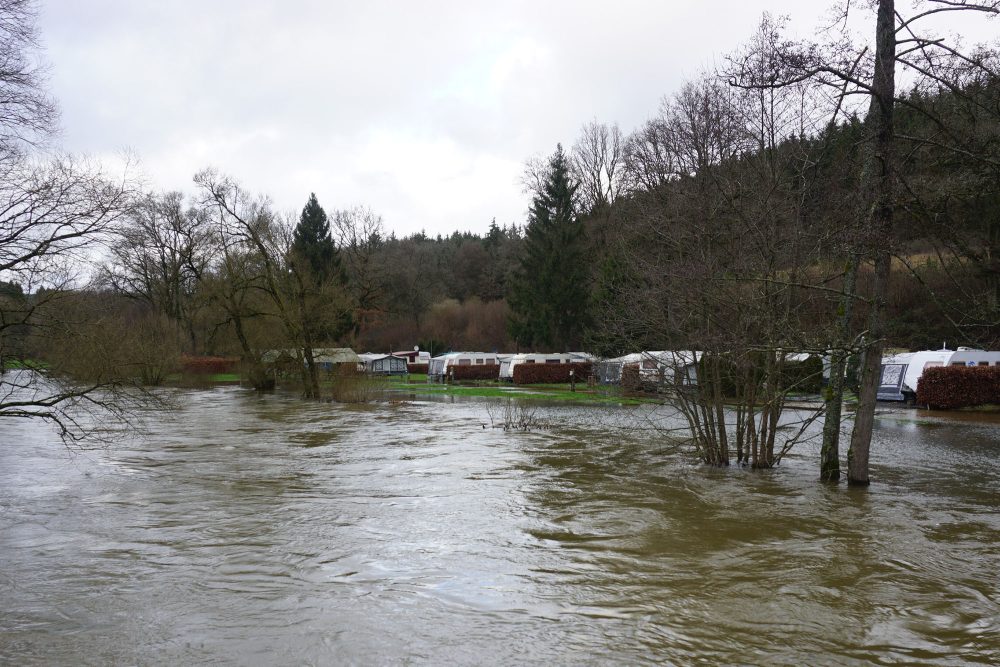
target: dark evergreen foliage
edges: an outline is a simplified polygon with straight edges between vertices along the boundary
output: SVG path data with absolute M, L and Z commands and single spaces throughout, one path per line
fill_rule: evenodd
M 585 228 L 577 219 L 575 208 L 576 184 L 572 182 L 565 153 L 560 144 L 549 161 L 548 172 L 540 191 L 535 193 L 525 232 L 525 241 L 519 266 L 508 294 L 508 299 L 512 312 L 510 327 L 511 334 L 520 345 L 565 350 L 580 347 L 589 323 L 590 290 L 585 241 Z
M 337 249 L 332 238 L 328 216 L 317 200 L 315 193 L 311 193 L 293 233 L 292 253 L 308 270 L 316 283 L 323 283 L 330 279 L 344 283 L 346 278 Z

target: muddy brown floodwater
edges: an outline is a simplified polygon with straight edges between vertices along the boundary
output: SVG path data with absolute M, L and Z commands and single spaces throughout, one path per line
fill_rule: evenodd
M 773 472 L 706 469 L 646 432 L 624 434 L 599 417 L 602 408 L 547 407 L 550 430 L 516 434 L 482 427 L 487 418 L 483 403 L 419 403 L 352 408 L 224 389 L 178 392 L 179 410 L 151 420 L 149 435 L 103 449 L 69 453 L 43 423 L 0 422 L 0 662 L 8 664 L 692 664 L 1000 663 L 1000 425 L 979 417 L 952 418 L 898 410 L 879 418 L 873 449 L 873 485 L 867 492 L 817 483 L 817 445 L 802 445 Z

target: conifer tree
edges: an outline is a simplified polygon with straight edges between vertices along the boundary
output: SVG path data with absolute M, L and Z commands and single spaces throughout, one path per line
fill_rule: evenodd
M 334 278 L 343 282 L 343 271 L 331 233 L 328 216 L 317 200 L 315 193 L 311 193 L 293 233 L 292 251 L 297 259 L 308 269 L 316 283 L 324 283 L 327 279 Z
M 305 364 L 305 397 L 320 398 L 318 368 L 313 355 L 314 347 L 336 341 L 353 325 L 343 288 L 347 278 L 331 233 L 329 219 L 312 192 L 293 231 L 289 260 L 292 293 L 297 309 L 298 330 Z
M 549 160 L 546 174 L 534 196 L 529 214 L 520 266 L 514 277 L 508 298 L 511 309 L 510 332 L 520 345 L 563 350 L 578 347 L 583 339 L 588 322 L 589 302 L 588 272 L 586 264 L 584 227 L 577 219 L 575 207 L 576 184 L 571 179 L 568 160 L 559 144 Z

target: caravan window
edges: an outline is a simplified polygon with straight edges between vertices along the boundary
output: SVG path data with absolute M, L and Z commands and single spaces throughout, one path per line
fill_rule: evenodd
M 481 365 L 485 363 L 485 360 L 481 358 L 477 358 L 475 361 L 475 362 L 477 365 Z
M 956 367 L 963 367 L 966 365 L 965 362 L 953 362 L 952 361 L 951 366 Z
M 547 359 L 546 358 L 545 363 L 560 363 L 561 360 L 557 358 L 555 359 Z
M 458 360 L 458 365 L 460 366 L 464 366 L 471 365 L 471 360 L 467 358 L 463 358 Z
M 656 360 L 648 359 L 643 359 L 641 366 L 643 370 L 655 370 L 658 368 L 658 364 Z
M 989 366 L 989 362 L 987 361 L 981 361 L 977 364 L 980 366 Z

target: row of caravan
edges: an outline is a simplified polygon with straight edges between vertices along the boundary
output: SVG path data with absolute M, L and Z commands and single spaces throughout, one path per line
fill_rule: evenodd
M 591 354 L 579 352 L 542 354 L 534 353 L 509 354 L 474 352 L 450 352 L 430 359 L 428 366 L 428 381 L 437 382 L 447 378 L 453 368 L 464 366 L 499 366 L 498 376 L 500 380 L 513 380 L 514 370 L 518 365 L 539 363 L 550 364 L 563 364 L 595 361 Z
M 945 366 L 974 367 L 1000 366 L 1000 352 L 983 350 L 965 347 L 960 347 L 956 350 L 945 349 L 902 353 L 888 356 L 883 359 L 880 385 L 878 389 L 877 399 L 885 401 L 903 401 L 911 403 L 915 400 L 918 382 L 924 371 L 928 368 Z
M 438 382 L 449 377 L 451 369 L 458 366 L 476 366 L 499 365 L 498 378 L 502 381 L 512 381 L 516 367 L 522 364 L 551 364 L 592 363 L 595 380 L 602 384 L 620 384 L 624 368 L 631 366 L 637 368 L 640 381 L 645 384 L 697 384 L 697 369 L 702 353 L 698 351 L 644 351 L 609 359 L 598 359 L 590 354 L 582 352 L 554 353 L 531 353 L 509 354 L 473 352 L 457 352 L 447 353 L 431 359 L 428 368 L 428 382 Z

